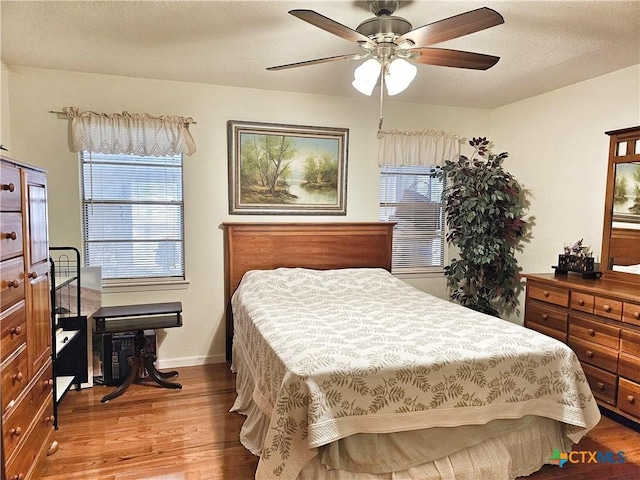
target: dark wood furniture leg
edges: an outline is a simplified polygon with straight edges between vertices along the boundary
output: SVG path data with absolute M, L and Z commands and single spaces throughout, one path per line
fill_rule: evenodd
M 164 379 L 173 377 L 178 375 L 178 371 L 172 371 L 164 372 L 157 370 L 154 364 L 156 360 L 156 355 L 150 353 L 145 355 L 145 366 L 148 372 L 153 371 L 160 377 Z M 171 385 L 176 385 L 172 383 Z M 177 388 L 179 387 L 174 387 Z
M 104 396 L 101 400 L 102 403 L 105 403 L 113 399 L 118 397 L 123 394 L 126 389 L 135 381 L 138 376 L 138 372 L 141 365 L 140 362 L 140 357 L 138 353 L 136 355 L 129 357 L 127 361 L 130 367 L 130 370 L 128 375 L 124 382 L 114 391 Z
M 130 369 L 128 376 L 122 384 L 115 390 L 102 398 L 100 402 L 105 403 L 122 395 L 130 385 L 141 377 L 141 371 L 143 366 L 151 378 L 160 385 L 167 388 L 180 389 L 183 387 L 180 383 L 169 382 L 164 379 L 179 375 L 177 371 L 161 372 L 157 369 L 153 363 L 157 357 L 154 354 L 145 354 L 145 342 L 144 331 L 141 330 L 136 332 L 135 343 L 135 350 L 136 354 L 127 359 Z
M 179 374 L 177 371 L 161 372 L 157 369 L 153 363 L 155 359 L 155 355 L 146 355 L 144 358 L 144 364 L 148 374 L 154 381 L 160 385 L 168 388 L 181 389 L 182 385 L 178 383 L 165 381 L 165 378 L 170 378 Z

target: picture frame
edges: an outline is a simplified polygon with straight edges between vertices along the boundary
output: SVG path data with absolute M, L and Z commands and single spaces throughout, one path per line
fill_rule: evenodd
M 324 215 L 346 215 L 348 137 L 349 129 L 343 128 L 292 125 L 228 120 L 229 214 Z

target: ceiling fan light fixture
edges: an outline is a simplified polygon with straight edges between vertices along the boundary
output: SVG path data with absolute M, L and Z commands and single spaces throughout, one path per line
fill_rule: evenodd
M 379 77 L 381 69 L 381 65 L 378 60 L 374 58 L 370 58 L 355 69 L 354 74 L 354 80 L 352 83 L 355 89 L 364 94 L 369 96 L 371 95 Z
M 388 66 L 385 72 L 385 79 L 384 77 L 388 95 L 392 96 L 402 92 L 408 87 L 415 77 L 417 72 L 417 67 L 405 60 L 400 58 L 395 58 Z

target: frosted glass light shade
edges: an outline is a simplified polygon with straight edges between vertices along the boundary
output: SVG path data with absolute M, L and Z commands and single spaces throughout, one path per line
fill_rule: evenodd
M 388 95 L 393 96 L 405 90 L 416 76 L 417 71 L 417 67 L 403 59 L 397 58 L 390 63 L 388 67 L 388 72 L 385 76 L 385 82 Z
M 369 96 L 371 95 L 379 77 L 381 69 L 381 65 L 376 59 L 372 58 L 363 63 L 354 70 L 354 80 L 351 84 L 360 92 Z

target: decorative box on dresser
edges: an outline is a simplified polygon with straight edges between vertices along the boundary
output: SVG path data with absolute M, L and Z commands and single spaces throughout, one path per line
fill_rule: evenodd
M 601 262 L 601 278 L 589 279 L 578 273 L 525 275 L 526 285 L 525 326 L 541 332 L 567 343 L 578 356 L 593 392 L 600 405 L 630 419 L 640 423 L 640 214 L 631 205 L 638 200 L 635 193 L 640 186 L 640 126 L 609 131 L 609 152 L 604 215 Z
M 1 257 L 0 271 L 1 283 L 0 343 L 2 454 L 1 470 L 7 480 L 27 480 L 31 477 L 39 460 L 54 447 L 51 346 L 51 327 L 48 248 L 47 194 L 45 173 L 39 169 L 5 157 L 0 157 L 0 200 L 1 216 L 0 233 Z

